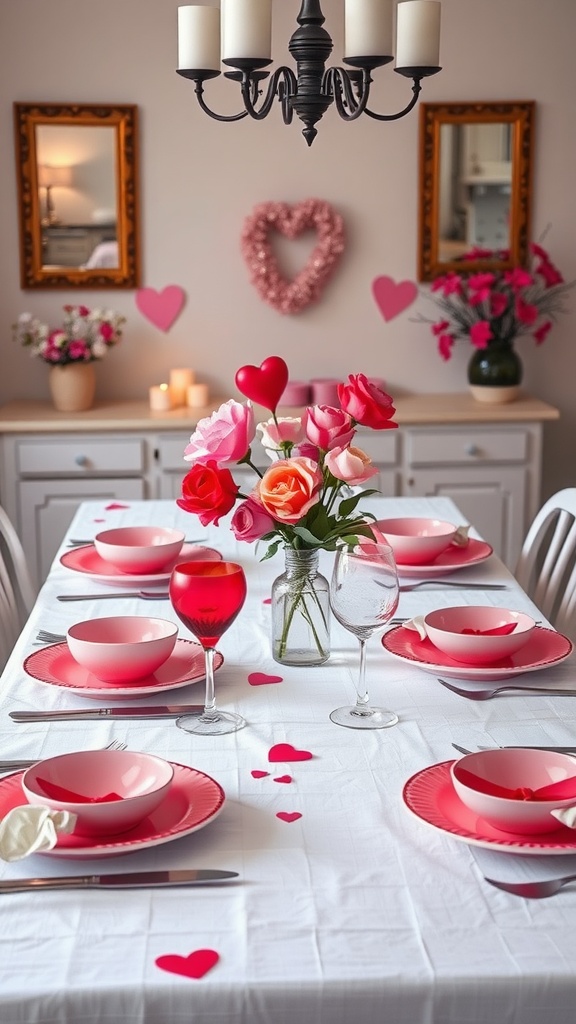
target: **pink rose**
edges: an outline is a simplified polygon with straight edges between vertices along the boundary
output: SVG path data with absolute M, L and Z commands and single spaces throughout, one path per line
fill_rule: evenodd
M 325 466 L 335 478 L 353 486 L 361 484 L 377 474 L 378 470 L 373 465 L 367 454 L 356 446 L 334 448 L 326 454 L 324 462 Z
M 231 528 L 237 540 L 248 542 L 253 542 L 275 529 L 275 522 L 259 502 L 252 497 L 250 497 L 238 506 L 231 520 Z
M 319 501 L 323 480 L 323 476 L 318 464 L 307 458 L 297 457 L 276 461 L 265 473 L 257 485 L 257 496 L 265 510 L 277 521 L 288 524 L 296 523 L 304 517 L 311 507 Z
M 209 417 L 200 419 L 188 445 L 185 449 L 184 460 L 204 464 L 212 460 L 219 464 L 239 461 L 245 456 L 255 435 L 254 415 L 251 404 L 244 405 L 232 399 L 225 403 Z
M 348 383 L 338 385 L 338 396 L 343 410 L 347 413 L 358 423 L 376 430 L 392 428 L 396 428 L 398 424 L 391 420 L 396 411 L 392 403 L 392 398 L 377 386 L 369 381 L 364 374 L 349 375 Z
M 303 420 L 304 431 L 308 440 L 321 449 L 327 450 L 337 446 L 344 446 L 349 444 L 355 433 L 351 417 L 347 412 L 325 405 L 317 405 L 306 409 Z
M 197 515 L 204 527 L 212 523 L 217 525 L 221 516 L 226 515 L 234 506 L 239 488 L 234 481 L 232 475 L 228 469 L 220 469 L 213 460 L 206 464 L 198 464 L 193 466 L 183 479 L 182 486 L 182 495 L 176 502 L 179 507 L 186 511 Z

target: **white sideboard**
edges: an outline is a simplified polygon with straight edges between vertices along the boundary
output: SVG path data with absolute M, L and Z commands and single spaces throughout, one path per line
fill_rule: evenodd
M 68 414 L 55 411 L 47 402 L 15 401 L 0 407 L 0 501 L 16 526 L 38 582 L 44 578 L 79 502 L 86 500 L 174 498 L 179 495 L 182 478 L 188 468 L 182 453 L 197 420 L 219 406 L 217 399 L 209 408 L 197 410 L 180 409 L 165 413 L 152 413 L 144 402 L 99 402 L 89 412 Z M 507 405 L 495 406 L 475 402 L 468 394 L 422 394 L 395 397 L 399 429 L 379 432 L 358 430 L 357 442 L 379 466 L 379 477 L 369 482 L 387 495 L 445 495 L 453 498 L 463 512 L 511 569 L 515 566 L 524 534 L 540 503 L 542 436 L 544 422 L 560 417 L 555 407 L 527 396 Z M 254 448 L 254 461 L 266 466 L 266 456 Z M 278 414 L 293 415 L 298 410 L 280 409 Z M 265 410 L 257 410 L 257 418 L 268 418 Z

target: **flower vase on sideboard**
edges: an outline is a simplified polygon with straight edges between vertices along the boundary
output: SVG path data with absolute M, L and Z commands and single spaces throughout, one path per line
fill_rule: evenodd
M 330 655 L 329 627 L 330 609 L 328 580 L 318 572 L 319 550 L 285 547 L 285 571 L 273 582 L 271 602 L 272 622 L 272 652 L 274 660 L 280 664 L 300 666 L 311 666 L 320 665 L 327 661 Z
M 95 369 L 93 363 L 80 361 L 51 366 L 49 372 L 49 386 L 53 404 L 58 411 L 67 412 L 75 412 L 86 411 L 92 407 L 94 400 L 96 385 Z
M 513 401 L 518 397 L 522 376 L 522 364 L 511 342 L 489 343 L 485 348 L 477 349 L 472 356 L 468 365 L 468 379 L 471 392 L 475 400 L 486 403 L 501 404 Z

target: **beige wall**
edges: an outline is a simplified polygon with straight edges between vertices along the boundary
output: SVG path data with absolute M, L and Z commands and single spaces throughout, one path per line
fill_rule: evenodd
M 426 328 L 411 321 L 414 309 L 385 324 L 371 297 L 370 282 L 385 273 L 399 280 L 415 278 L 417 230 L 418 113 L 387 125 L 365 118 L 347 126 L 329 111 L 310 150 L 296 122 L 285 128 L 277 104 L 265 123 L 216 124 L 196 108 L 192 85 L 176 75 L 176 0 L 0 0 L 0 318 L 5 336 L 0 365 L 0 399 L 47 396 L 46 366 L 11 345 L 10 326 L 19 312 L 30 311 L 56 326 L 63 303 L 75 299 L 119 309 L 128 319 L 124 342 L 97 368 L 100 397 L 140 397 L 175 365 L 189 365 L 219 393 L 231 393 L 236 366 L 278 353 L 288 360 L 292 377 L 339 376 L 361 371 L 386 378 L 390 391 L 464 391 L 470 348 L 461 342 L 451 363 L 443 363 Z M 133 103 L 139 106 L 141 130 L 141 210 L 144 286 L 182 285 L 188 295 L 185 310 L 167 335 L 152 327 L 136 310 L 133 292 L 24 292 L 20 290 L 12 116 L 12 101 Z M 533 235 L 537 239 L 550 223 L 546 245 L 567 279 L 576 279 L 576 141 L 573 70 L 576 4 L 570 0 L 442 0 L 442 74 L 424 84 L 424 100 L 536 100 L 537 106 Z M 295 202 L 311 196 L 329 200 L 346 218 L 347 244 L 343 262 L 320 303 L 295 316 L 283 316 L 263 303 L 250 283 L 238 244 L 244 219 L 257 203 L 269 200 Z M 576 483 L 576 290 L 570 315 L 563 317 L 540 350 L 527 338 L 520 342 L 527 390 L 560 407 L 562 420 L 546 428 L 545 492 Z M 286 47 L 299 7 L 298 0 L 274 0 L 275 61 L 291 63 Z M 385 68 L 379 74 L 373 107 L 389 111 L 405 104 L 410 84 Z M 326 23 L 335 40 L 334 62 L 340 62 L 343 0 L 323 0 Z M 208 84 L 207 95 L 225 113 L 239 109 L 233 86 L 221 80 Z

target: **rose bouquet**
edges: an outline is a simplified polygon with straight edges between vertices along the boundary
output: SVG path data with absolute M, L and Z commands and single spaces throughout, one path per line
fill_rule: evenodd
M 432 333 L 437 339 L 440 354 L 445 361 L 451 358 L 453 345 L 456 339 L 467 338 L 476 349 L 484 349 L 492 345 L 510 346 L 516 337 L 532 334 L 537 344 L 542 344 L 559 314 L 565 312 L 564 301 L 567 292 L 576 282 L 566 283 L 543 246 L 533 243 L 530 247 L 532 258 L 531 270 L 518 267 L 503 271 L 492 271 L 469 274 L 450 272 L 435 279 L 430 289 L 435 294 L 443 317 L 435 322 L 420 315 L 419 320 L 430 324 Z
M 98 309 L 92 310 L 82 305 L 65 305 L 63 321 L 61 328 L 51 328 L 28 313 L 21 314 L 13 328 L 13 337 L 15 341 L 30 349 L 31 355 L 42 359 L 51 365 L 66 365 L 73 362 L 91 362 L 104 358 L 110 348 L 120 341 L 125 318 L 115 312 Z
M 176 501 L 181 508 L 198 516 L 203 525 L 216 523 L 235 508 L 229 524 L 236 538 L 248 542 L 263 541 L 269 543 L 264 558 L 273 556 L 281 545 L 286 549 L 288 571 L 295 579 L 294 586 L 287 589 L 275 651 L 276 660 L 286 661 L 290 631 L 300 613 L 320 654 L 324 647 L 314 622 L 314 606 L 322 603 L 303 565 L 312 563 L 314 574 L 319 549 L 334 551 L 339 543 L 355 544 L 374 535 L 371 527 L 374 517 L 357 509 L 363 495 L 374 493 L 373 489 L 353 493 L 350 489 L 368 481 L 378 472 L 366 453 L 353 443 L 357 425 L 379 430 L 395 428 L 393 399 L 361 374 L 351 376 L 338 387 L 339 408 L 322 405 L 307 407 L 301 417 L 278 417 L 275 411 L 288 379 L 288 367 L 280 357 L 272 356 L 258 367 L 241 367 L 236 376 L 236 385 L 249 400 L 246 404 L 230 399 L 209 417 L 200 420 L 185 449 L 184 458 L 193 465 L 182 481 L 182 496 Z M 229 467 L 247 465 L 255 472 L 254 488 L 248 494 L 242 493 Z M 253 462 L 251 446 L 258 433 L 271 461 L 271 466 L 263 471 Z M 271 411 L 271 418 L 256 425 L 251 400 Z

